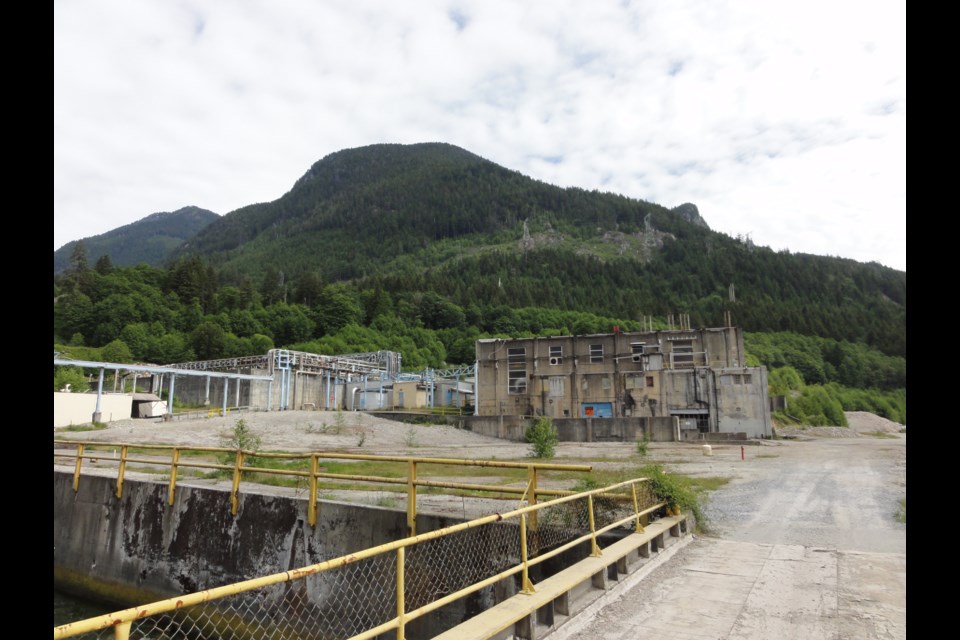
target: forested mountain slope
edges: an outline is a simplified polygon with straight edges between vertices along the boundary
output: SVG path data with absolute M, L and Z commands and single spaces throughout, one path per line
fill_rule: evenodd
M 161 266 L 175 249 L 221 216 L 213 212 L 193 206 L 182 208 L 172 212 L 160 212 L 102 234 L 73 241 L 54 251 L 54 274 L 62 273 L 68 268 L 70 258 L 81 242 L 91 266 L 103 256 L 108 256 L 111 263 L 118 266 L 132 266 L 143 263 L 153 266 Z

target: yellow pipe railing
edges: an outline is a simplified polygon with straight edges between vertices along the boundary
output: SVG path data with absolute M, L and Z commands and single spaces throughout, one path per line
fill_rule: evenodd
M 397 572 L 396 585 L 397 595 L 396 600 L 397 620 L 398 624 L 397 629 L 397 640 L 404 640 L 405 616 L 405 590 L 404 586 L 405 575 L 404 570 L 405 550 L 404 546 L 397 549 Z
M 132 621 L 186 608 L 272 585 L 300 579 L 390 552 L 396 551 L 396 617 L 351 638 L 351 640 L 364 640 L 396 628 L 397 640 L 403 640 L 407 623 L 513 574 L 522 572 L 522 593 L 533 593 L 535 588 L 529 577 L 529 568 L 584 542 L 590 541 L 593 555 L 603 555 L 596 542 L 598 535 L 639 520 L 641 516 L 665 508 L 668 503 L 659 501 L 640 511 L 636 500 L 632 500 L 634 508 L 632 513 L 597 530 L 594 523 L 593 497 L 617 494 L 609 493 L 616 489 L 629 486 L 634 497 L 636 485 L 650 481 L 644 477 L 618 483 L 605 488 L 573 494 L 521 508 L 504 514 L 495 514 L 378 546 L 305 567 L 164 600 L 92 618 L 54 627 L 54 639 L 73 637 L 79 634 L 114 628 L 117 638 L 127 638 Z M 517 520 L 522 557 L 518 564 L 440 598 L 413 611 L 405 609 L 405 549 L 410 547 L 470 529 L 511 520 Z M 535 558 L 528 558 L 527 539 L 527 515 L 586 497 L 591 531 Z
M 181 447 L 170 445 L 143 444 L 136 447 L 149 451 L 173 451 L 170 460 L 129 456 L 130 444 L 106 442 L 90 443 L 82 441 L 54 440 L 55 445 L 76 446 L 76 453 L 65 452 L 61 449 L 54 451 L 54 458 L 76 458 L 73 490 L 78 491 L 82 459 L 104 459 L 101 454 L 86 452 L 85 446 L 118 447 L 122 450 L 118 472 L 116 496 L 122 498 L 122 488 L 127 466 L 132 463 L 170 467 L 168 502 L 173 506 L 179 468 L 231 471 L 232 477 L 231 500 L 231 514 L 235 516 L 239 507 L 239 491 L 243 474 L 269 474 L 308 479 L 311 504 L 308 508 L 308 523 L 315 527 L 317 520 L 317 482 L 319 478 L 406 486 L 408 535 L 416 535 L 417 492 L 419 487 L 429 487 L 504 494 L 519 494 L 526 497 L 529 505 L 537 505 L 538 496 L 556 496 L 569 495 L 569 491 L 538 488 L 538 473 L 545 471 L 590 472 L 593 466 L 550 463 L 526 463 L 502 461 L 441 458 L 386 456 L 324 452 L 292 453 L 271 453 L 216 447 Z M 528 484 L 526 488 L 478 484 L 435 481 L 418 479 L 418 464 L 449 466 L 471 466 L 489 468 L 522 469 L 527 470 Z M 320 471 L 319 459 L 407 463 L 407 478 L 396 478 Z M 254 457 L 266 459 L 293 460 L 310 459 L 310 471 L 245 466 L 244 460 Z M 231 454 L 234 458 L 233 464 L 185 461 L 181 456 L 185 452 L 208 454 Z M 536 533 L 537 527 L 536 513 L 532 513 L 529 524 L 530 530 Z

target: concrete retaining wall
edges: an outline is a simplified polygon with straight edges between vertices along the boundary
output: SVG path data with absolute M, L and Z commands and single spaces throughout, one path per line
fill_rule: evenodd
M 563 442 L 632 442 L 643 440 L 645 434 L 650 441 L 661 442 L 670 442 L 678 440 L 678 422 L 676 417 L 625 417 L 621 418 L 554 418 L 553 423 L 557 428 L 559 440 Z M 457 416 L 448 418 L 448 422 L 455 420 L 463 424 L 463 428 L 484 435 L 522 442 L 527 426 L 532 423 L 533 419 L 516 416 L 489 417 L 483 416 Z
M 116 478 L 82 476 L 75 494 L 71 474 L 54 471 L 54 584 L 56 589 L 116 604 L 118 609 L 305 566 L 402 538 L 406 533 L 406 512 L 321 501 L 316 528 L 307 524 L 307 500 L 245 492 L 240 493 L 237 518 L 231 517 L 228 491 L 178 485 L 173 507 L 167 504 L 167 484 L 124 480 L 122 499 L 116 498 Z M 430 637 L 495 602 L 498 588 L 490 587 L 408 627 L 410 638 Z M 456 524 L 462 520 L 420 514 L 417 520 L 420 533 Z M 322 599 L 325 581 L 309 580 L 299 586 L 310 590 L 311 601 Z M 388 576 L 379 576 L 375 588 L 388 590 L 393 587 Z M 414 573 L 419 569 L 413 563 L 407 570 Z M 408 554 L 408 564 L 417 562 Z

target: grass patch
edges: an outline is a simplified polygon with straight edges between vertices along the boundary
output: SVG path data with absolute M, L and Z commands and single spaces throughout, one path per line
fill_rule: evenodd
M 709 493 L 722 487 L 730 482 L 732 478 L 726 477 L 697 477 L 681 476 L 687 479 L 691 487 L 696 493 L 701 494 Z
M 659 499 L 694 515 L 697 530 L 703 533 L 709 533 L 709 524 L 703 512 L 701 503 L 708 493 L 725 486 L 732 479 L 728 477 L 696 477 L 666 472 L 660 464 L 647 464 L 642 466 L 612 470 L 596 470 L 585 478 L 581 476 L 571 490 L 583 490 L 602 487 L 632 479 L 644 477 L 650 479 L 650 487 Z
M 401 418 L 402 422 L 423 426 L 438 426 L 447 425 L 447 422 L 443 418 L 432 415 L 424 415 L 415 415 L 410 417 L 404 416 Z M 457 415 L 454 413 L 450 415 Z
M 863 436 L 864 435 L 876 438 L 885 439 L 896 439 L 897 436 L 884 431 L 878 431 L 867 432 L 863 432 Z
M 764 453 L 766 454 L 759 454 L 753 457 L 758 458 L 777 458 L 781 457 L 777 454 L 768 454 Z
M 61 432 L 83 432 L 103 430 L 107 428 L 107 424 L 100 422 L 94 422 L 89 424 L 73 425 L 58 428 L 56 431 Z
M 901 523 L 906 524 L 906 498 L 901 498 L 898 502 L 898 508 L 895 514 L 895 518 L 897 522 Z

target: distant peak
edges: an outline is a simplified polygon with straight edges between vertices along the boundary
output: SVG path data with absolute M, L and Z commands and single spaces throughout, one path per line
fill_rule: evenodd
M 702 218 L 696 205 L 691 203 L 684 203 L 672 209 L 671 211 L 690 223 L 709 229 L 709 227 L 705 220 Z

